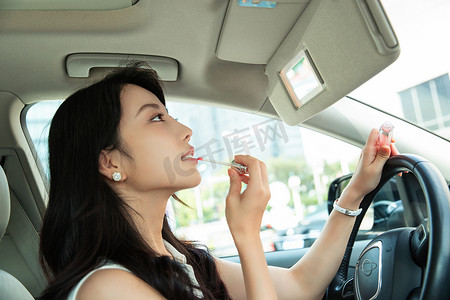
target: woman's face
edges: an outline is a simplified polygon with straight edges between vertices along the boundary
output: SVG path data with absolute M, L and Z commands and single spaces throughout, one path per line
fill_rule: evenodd
M 169 116 L 164 106 L 154 94 L 143 88 L 129 83 L 123 87 L 121 94 L 121 106 L 122 112 L 120 124 L 120 136 L 127 152 L 132 156 L 131 160 L 122 155 L 121 162 L 126 178 L 126 184 L 137 192 L 160 191 L 171 194 L 181 189 L 197 186 L 201 180 L 197 167 L 197 160 L 192 158 L 194 149 L 188 143 L 193 131 Z

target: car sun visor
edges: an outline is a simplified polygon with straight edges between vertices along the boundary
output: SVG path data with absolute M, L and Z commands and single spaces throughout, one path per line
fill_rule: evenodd
M 268 63 L 266 69 L 269 81 L 268 90 L 268 97 L 281 119 L 289 125 L 296 125 L 306 120 L 328 107 L 371 78 L 396 60 L 400 52 L 400 45 L 381 4 L 378 0 L 333 1 L 323 0 L 312 0 Z
M 90 70 L 94 68 L 115 68 L 125 66 L 128 62 L 137 61 L 141 61 L 145 62 L 158 73 L 159 77 L 164 81 L 176 81 L 178 76 L 178 62 L 174 59 L 166 57 L 143 55 L 121 54 L 88 53 L 78 53 L 67 56 L 66 61 L 66 69 L 69 77 L 82 78 L 89 77 Z
M 310 0 L 283 0 L 275 1 L 239 0 L 231 0 L 229 3 L 220 34 L 216 50 L 216 54 L 218 58 L 223 60 L 251 64 L 266 64 L 270 59 L 310 2 Z

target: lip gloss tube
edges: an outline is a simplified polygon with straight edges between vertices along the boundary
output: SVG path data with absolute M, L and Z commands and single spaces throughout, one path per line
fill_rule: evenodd
M 389 121 L 386 121 L 380 126 L 379 131 L 379 145 L 381 146 L 386 145 L 390 146 L 392 139 L 393 135 L 394 127 Z
M 233 160 L 231 163 L 225 162 L 216 161 L 208 159 L 201 157 L 200 157 L 196 159 L 199 161 L 209 162 L 214 164 L 218 164 L 231 167 L 233 168 L 241 174 L 248 174 L 248 168 L 245 166 L 241 164 L 237 163 Z

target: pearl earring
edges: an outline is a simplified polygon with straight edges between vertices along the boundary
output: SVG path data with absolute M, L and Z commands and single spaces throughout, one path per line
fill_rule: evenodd
M 117 172 L 116 172 L 112 174 L 112 179 L 117 182 L 121 180 L 122 178 L 122 177 L 121 173 Z

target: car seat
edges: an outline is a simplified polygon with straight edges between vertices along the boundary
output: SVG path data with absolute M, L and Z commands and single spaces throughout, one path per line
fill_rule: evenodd
M 10 299 L 19 300 L 34 299 L 32 295 L 28 291 L 16 278 L 4 270 L 0 270 L 0 299 Z M 11 207 L 10 198 L 9 187 L 5 173 L 2 167 L 0 165 L 0 244 L 2 238 L 5 233 L 9 221 L 10 215 L 10 211 Z

